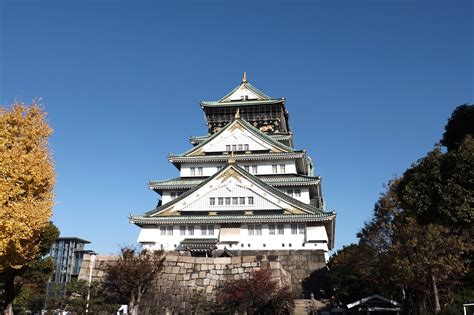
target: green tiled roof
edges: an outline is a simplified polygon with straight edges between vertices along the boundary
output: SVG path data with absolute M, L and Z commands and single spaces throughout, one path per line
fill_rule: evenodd
M 235 154 L 236 161 L 246 161 L 261 160 L 290 159 L 303 158 L 305 155 L 305 151 L 297 151 L 293 153 L 285 153 L 287 152 L 279 153 L 266 153 L 244 154 Z M 171 162 L 223 162 L 228 161 L 230 155 L 213 155 L 195 156 L 191 156 L 169 155 L 168 158 Z
M 234 123 L 239 123 L 251 133 L 264 141 L 271 144 L 276 147 L 284 151 L 289 152 L 297 152 L 296 150 L 274 139 L 258 129 L 244 119 L 239 117 L 240 118 L 235 118 L 224 127 L 220 130 L 211 136 L 205 141 L 201 143 L 187 151 L 176 156 L 185 156 L 197 150 L 203 146 L 217 137 L 230 127 Z
M 206 215 L 186 216 L 171 216 L 155 217 L 135 215 L 129 216 L 130 222 L 138 225 L 145 224 L 164 224 L 201 223 L 223 223 L 221 222 L 230 223 L 261 223 L 284 222 L 307 222 L 330 221 L 334 219 L 336 214 L 333 212 L 328 213 L 320 212 L 322 213 L 312 214 L 296 215 L 292 214 L 270 215 L 260 215 L 256 214 L 252 215 L 222 215 L 210 216 Z
M 265 94 L 261 91 L 255 87 L 246 80 L 244 81 L 243 81 L 231 91 L 221 98 L 218 102 L 222 102 L 236 91 L 242 86 L 243 86 L 257 95 L 262 99 L 271 99 L 271 97 Z
M 320 183 L 320 177 L 313 177 L 304 175 L 294 174 L 290 174 L 286 175 L 263 175 L 257 176 L 258 178 L 267 184 L 275 187 L 286 186 L 301 186 L 314 185 Z M 187 189 L 192 188 L 201 183 L 206 179 L 204 178 L 183 178 L 180 177 L 171 179 L 159 181 L 150 181 L 149 184 L 150 188 L 155 189 Z
M 169 202 L 154 209 L 146 213 L 145 212 L 145 216 L 153 216 L 170 207 L 179 202 L 188 196 L 192 194 L 197 190 L 202 187 L 213 179 L 220 174 L 227 171 L 230 168 L 232 168 L 251 181 L 263 189 L 280 198 L 286 201 L 290 204 L 302 210 L 312 214 L 325 215 L 327 214 L 320 209 L 291 197 L 286 194 L 278 189 L 271 186 L 267 184 L 255 176 L 247 172 L 235 164 L 229 164 L 229 165 L 213 175 L 208 178 L 193 188 L 188 190 L 182 194 L 178 197 Z
M 284 103 L 285 101 L 284 97 L 279 99 L 257 100 L 244 100 L 240 101 L 222 102 L 217 101 L 211 102 L 201 101 L 200 104 L 203 107 L 229 107 L 236 106 L 257 105 L 263 105 L 267 104 Z

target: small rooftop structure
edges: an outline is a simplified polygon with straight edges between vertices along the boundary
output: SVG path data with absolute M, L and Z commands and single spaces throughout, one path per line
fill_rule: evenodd
M 400 303 L 389 299 L 377 294 L 372 295 L 346 305 L 346 308 L 343 312 L 341 308 L 332 311 L 347 314 L 368 314 L 372 312 L 376 312 L 378 314 L 399 314 L 401 311 L 401 307 Z

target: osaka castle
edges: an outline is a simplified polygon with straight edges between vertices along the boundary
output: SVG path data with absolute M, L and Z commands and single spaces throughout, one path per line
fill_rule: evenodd
M 138 240 L 145 249 L 161 249 L 167 251 L 184 251 L 196 256 L 243 255 L 250 252 L 292 250 L 323 251 L 327 259 L 327 252 L 334 247 L 335 222 L 336 212 L 325 212 L 321 186 L 321 177 L 316 175 L 312 161 L 305 150 L 295 149 L 285 98 L 273 98 L 263 93 L 248 82 L 244 72 L 241 83 L 218 101 L 203 101 L 199 104 L 204 112 L 208 131 L 207 135 L 190 137 L 190 150 L 183 153 L 169 155 L 168 159 L 179 172 L 179 176 L 175 178 L 149 182 L 149 188 L 159 195 L 158 205 L 152 210 L 139 215 L 130 215 L 130 222 L 141 228 Z

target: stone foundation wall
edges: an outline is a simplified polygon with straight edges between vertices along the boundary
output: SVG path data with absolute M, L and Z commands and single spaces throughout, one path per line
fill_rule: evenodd
M 312 271 L 326 266 L 323 252 L 309 251 L 235 251 L 236 257 L 204 258 L 178 255 L 174 253 L 168 253 L 165 261 L 163 270 L 157 277 L 154 288 L 146 298 L 140 307 L 140 314 L 159 314 L 168 312 L 175 313 L 189 313 L 191 309 L 190 299 L 196 290 L 202 290 L 210 301 L 214 299 L 220 285 L 227 280 L 247 278 L 250 272 L 262 269 L 270 270 L 272 279 L 278 282 L 280 286 L 289 286 L 295 294 L 301 293 L 303 280 L 310 275 Z M 105 263 L 115 260 L 117 256 L 102 256 L 98 255 L 92 270 L 92 280 L 99 280 L 103 275 L 102 269 Z M 90 255 L 85 255 L 80 272 L 79 279 L 88 280 L 90 269 Z
M 298 295 L 303 292 L 302 282 L 314 271 L 326 267 L 326 263 L 324 251 L 297 250 L 259 251 L 241 250 L 243 251 L 232 251 L 233 254 L 241 256 L 250 255 L 258 257 L 260 255 L 266 256 L 270 260 L 274 260 L 279 261 L 282 268 L 291 275 L 291 286 L 294 293 Z

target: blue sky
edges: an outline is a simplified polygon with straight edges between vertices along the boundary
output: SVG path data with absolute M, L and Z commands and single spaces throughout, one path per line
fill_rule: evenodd
M 0 104 L 9 105 L 16 98 L 26 102 L 41 96 L 54 132 L 50 143 L 57 171 L 56 200 L 53 219 L 63 236 L 76 236 L 92 241 L 90 248 L 102 253 L 116 252 L 119 245 L 135 243 L 139 229 L 128 223 L 127 215 L 146 212 L 156 205 L 157 195 L 146 187 L 148 180 L 176 177 L 179 173 L 167 160 L 168 153 L 181 153 L 189 148 L 188 136 L 206 134 L 206 128 L 199 100 L 217 100 L 237 85 L 245 69 L 252 84 L 273 97 L 286 97 L 296 146 L 307 150 L 312 157 L 318 173 L 322 176 L 327 209 L 337 211 L 336 248 L 356 241 L 355 234 L 369 218 L 385 182 L 398 175 L 433 147 L 440 138 L 446 121 L 456 106 L 473 101 L 473 9 L 471 1 L 438 1 L 168 1 L 2 1 L 0 7 Z

